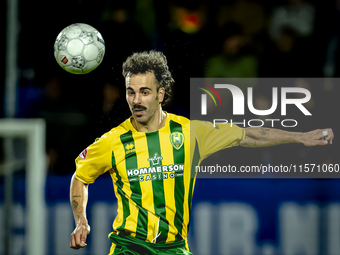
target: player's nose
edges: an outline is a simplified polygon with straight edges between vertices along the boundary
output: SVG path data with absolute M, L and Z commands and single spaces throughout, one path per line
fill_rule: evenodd
M 133 104 L 140 104 L 140 103 L 141 95 L 140 97 L 139 93 L 135 93 L 133 100 Z

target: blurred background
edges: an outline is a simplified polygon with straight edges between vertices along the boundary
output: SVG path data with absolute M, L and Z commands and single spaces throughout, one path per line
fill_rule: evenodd
M 80 152 L 97 138 L 129 117 L 130 113 L 125 100 L 125 89 L 121 66 L 125 59 L 134 52 L 154 49 L 164 52 L 175 81 L 173 100 L 164 110 L 189 117 L 189 93 L 190 77 L 227 77 L 231 78 L 264 77 L 338 77 L 340 72 L 340 0 L 315 1 L 297 0 L 229 0 L 225 1 L 209 0 L 127 0 L 123 1 L 105 0 L 65 0 L 53 1 L 31 0 L 7 0 L 0 3 L 0 25 L 3 36 L 0 42 L 0 76 L 1 120 L 8 117 L 20 119 L 41 118 L 46 122 L 46 182 L 44 195 L 46 206 L 45 254 L 107 254 L 111 243 L 107 237 L 116 213 L 116 203 L 109 174 L 102 176 L 90 187 L 88 215 L 92 229 L 86 250 L 74 251 L 69 248 L 69 237 L 74 227 L 73 217 L 68 200 L 70 179 L 75 169 L 74 160 Z M 336 179 L 197 179 L 195 191 L 189 241 L 194 254 L 262 254 L 267 255 L 340 254 L 340 181 Z M 4 167 L 0 169 L 0 254 L 28 254 L 27 250 L 26 183 L 26 140 L 15 138 L 13 142 L 13 152 L 10 158 L 24 163 L 16 165 L 10 188 L 12 195 L 11 209 L 6 208 Z M 72 23 L 87 23 L 99 30 L 105 40 L 106 52 L 102 64 L 94 71 L 85 75 L 72 75 L 61 69 L 54 59 L 53 50 L 54 41 L 61 30 Z M 319 122 L 305 121 L 300 132 L 318 128 L 332 127 L 336 137 L 340 124 L 336 117 L 339 104 L 340 87 L 333 83 L 313 84 L 300 78 L 293 86 L 304 87 L 311 91 L 313 98 L 306 107 L 315 110 Z M 266 150 L 259 150 L 243 161 L 249 165 L 262 159 L 274 165 L 279 164 L 287 158 L 296 163 L 313 163 L 318 151 L 302 147 L 285 147 Z M 339 147 L 335 138 L 334 147 L 327 147 L 316 163 L 337 164 Z M 271 97 L 259 88 L 255 101 L 258 108 L 268 109 Z M 6 162 L 6 138 L 1 138 L 0 163 Z M 225 152 L 233 162 L 239 153 L 238 149 Z M 14 95 L 14 106 L 9 110 L 7 102 L 9 94 Z M 13 34 L 17 35 L 17 41 L 11 41 Z M 14 67 L 9 67 L 8 63 L 14 63 Z

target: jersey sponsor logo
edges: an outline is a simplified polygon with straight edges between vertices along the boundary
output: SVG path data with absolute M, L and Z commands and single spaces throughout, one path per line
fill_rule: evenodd
M 184 166 L 184 164 L 172 164 L 168 165 L 161 165 L 142 168 L 137 169 L 133 169 L 127 170 L 127 175 L 130 182 L 138 181 L 143 182 L 141 181 L 146 181 L 161 180 L 183 176 Z
M 158 153 L 155 153 L 153 157 L 151 158 L 146 159 L 153 165 L 151 166 L 154 166 L 159 165 L 161 160 L 164 158 L 161 156 L 158 157 Z
M 163 157 L 156 152 L 155 152 L 153 156 L 147 159 L 150 163 L 150 167 L 145 167 L 137 169 L 131 169 L 127 170 L 127 176 L 130 182 L 138 181 L 142 182 L 145 181 L 162 180 L 171 178 L 171 179 L 176 177 L 179 176 L 183 176 L 184 166 L 184 164 L 176 164 L 162 165 L 162 161 Z
M 170 134 L 170 139 L 171 143 L 175 149 L 179 150 L 182 146 L 184 143 L 184 135 L 182 133 L 178 132 L 174 132 Z
M 82 151 L 79 155 L 80 158 L 85 159 L 86 159 L 87 155 L 87 149 L 86 149 Z
M 125 150 L 126 154 L 129 154 L 135 152 L 134 144 L 132 143 L 127 144 L 125 146 Z

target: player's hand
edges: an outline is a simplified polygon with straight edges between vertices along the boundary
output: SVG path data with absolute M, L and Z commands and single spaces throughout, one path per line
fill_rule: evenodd
M 70 247 L 78 250 L 79 248 L 83 248 L 87 246 L 86 242 L 87 236 L 90 232 L 90 226 L 86 223 L 88 222 L 82 223 L 79 222 L 71 235 Z
M 332 129 L 328 128 L 329 129 L 320 129 L 312 131 L 305 133 L 304 134 L 302 138 L 302 143 L 306 146 L 310 146 L 323 145 L 332 144 L 332 143 L 334 136 Z

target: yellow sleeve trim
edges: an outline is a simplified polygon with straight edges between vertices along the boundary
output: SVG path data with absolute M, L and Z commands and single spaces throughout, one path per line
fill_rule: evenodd
M 85 184 L 89 184 L 92 182 L 88 182 L 81 178 L 76 174 L 75 176 L 77 180 L 78 180 L 84 183 Z
M 245 129 L 244 128 L 240 128 L 242 129 L 242 136 L 241 141 L 245 139 Z

